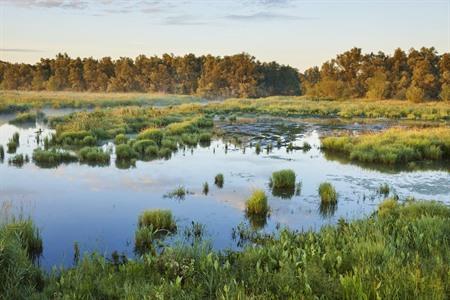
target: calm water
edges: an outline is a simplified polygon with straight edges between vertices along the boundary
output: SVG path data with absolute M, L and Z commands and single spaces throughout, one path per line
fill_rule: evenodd
M 439 200 L 450 204 L 450 178 L 447 164 L 440 170 L 405 172 L 382 172 L 326 159 L 319 149 L 320 135 L 336 128 L 304 122 L 261 120 L 251 123 L 235 125 L 223 124 L 222 128 L 227 133 L 246 137 L 249 142 L 261 140 L 263 145 L 279 137 L 295 140 L 295 145 L 302 145 L 305 140 L 313 146 L 309 152 L 298 150 L 287 153 L 284 146 L 269 153 L 264 148 L 258 156 L 254 148 L 229 146 L 227 151 L 223 140 L 216 140 L 208 147 L 199 147 L 177 152 L 168 160 L 138 161 L 135 168 L 123 170 L 115 167 L 113 158 L 110 167 L 92 167 L 75 163 L 52 169 L 41 169 L 31 162 L 20 168 L 8 164 L 8 153 L 0 168 L 0 205 L 11 213 L 30 215 L 41 230 L 44 244 L 44 253 L 41 262 L 45 268 L 55 264 L 71 264 L 73 255 L 73 242 L 78 242 L 82 251 L 97 251 L 108 254 L 115 250 L 132 255 L 134 234 L 138 216 L 145 209 L 163 208 L 172 210 L 181 231 L 193 221 L 205 224 L 208 237 L 216 249 L 235 248 L 237 243 L 231 239 L 232 228 L 243 222 L 247 222 L 244 212 L 244 202 L 255 188 L 266 189 L 272 211 L 264 230 L 269 232 L 275 230 L 277 224 L 295 229 L 316 229 L 325 224 L 335 223 L 339 218 L 360 218 L 373 212 L 383 197 L 376 192 L 380 184 L 387 183 L 391 186 L 391 191 L 401 197 L 412 196 L 418 198 Z M 16 152 L 31 155 L 36 145 L 36 130 L 43 129 L 42 137 L 52 132 L 44 123 L 20 127 L 7 124 L 8 117 L 3 116 L 0 121 L 0 144 L 5 145 L 14 132 L 20 132 L 20 146 Z M 270 173 L 285 168 L 293 169 L 302 185 L 301 193 L 289 199 L 273 196 L 268 185 Z M 321 213 L 317 191 L 318 185 L 325 180 L 335 185 L 339 198 L 335 212 Z M 178 186 L 183 186 L 191 192 L 182 200 L 173 199 L 163 196 Z M 385 125 L 365 125 L 353 124 L 344 128 L 348 130 L 379 129 Z M 216 173 L 223 173 L 226 180 L 222 189 L 213 185 Z M 207 196 L 202 194 L 202 184 L 207 181 L 211 190 Z M 64 113 L 56 111 L 52 115 Z

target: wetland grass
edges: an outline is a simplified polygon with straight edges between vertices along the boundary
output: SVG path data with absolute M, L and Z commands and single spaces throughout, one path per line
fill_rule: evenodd
M 335 189 L 331 183 L 327 182 L 324 182 L 319 185 L 318 191 L 319 197 L 320 195 L 321 203 L 324 205 L 333 205 L 337 203 L 337 193 Z
M 67 151 L 62 151 L 54 149 L 48 150 L 43 150 L 38 148 L 33 151 L 32 158 L 36 165 L 40 167 L 54 167 L 58 166 L 63 163 L 67 163 L 79 161 L 78 160 L 77 156 Z
M 129 139 L 128 138 L 125 134 L 119 134 L 114 138 L 114 142 L 116 146 L 117 145 L 126 144 L 127 143 Z
M 337 225 L 324 226 L 320 230 L 300 232 L 284 229 L 273 235 L 257 233 L 253 230 L 246 234 L 242 228 L 238 234 L 249 238 L 252 244 L 235 251 L 218 252 L 203 244 L 164 246 L 163 251 L 152 251 L 153 246 L 146 242 L 155 240 L 151 230 L 143 231 L 136 235 L 149 255 L 131 260 L 108 259 L 99 254 L 85 255 L 75 267 L 62 269 L 57 273 L 43 272 L 33 265 L 28 253 L 30 239 L 21 234 L 22 229 L 33 239 L 38 236 L 32 224 L 17 230 L 6 229 L 7 225 L 0 225 L 0 279 L 0 294 L 7 299 L 48 299 L 57 295 L 61 298 L 102 299 L 167 298 L 216 299 L 293 299 L 312 298 L 335 299 L 369 299 L 377 294 L 380 299 L 446 299 L 450 288 L 447 259 L 450 249 L 448 238 L 450 219 L 450 208 L 444 204 L 431 201 L 408 201 L 403 204 L 388 205 L 381 203 L 378 212 L 361 220 L 339 221 Z M 171 227 L 173 223 L 170 213 L 166 221 L 146 221 L 146 225 L 155 224 L 160 227 Z
M 267 197 L 264 191 L 260 189 L 256 189 L 258 190 L 253 191 L 250 197 L 247 199 L 246 204 L 246 211 L 247 215 L 264 216 L 268 214 L 269 210 L 268 201 L 267 202 Z
M 295 192 L 296 184 L 296 176 L 294 171 L 290 169 L 286 169 L 274 172 L 273 172 L 269 182 L 269 184 L 272 189 L 272 191 L 275 196 L 279 196 L 288 198 L 292 197 Z
M 419 128 L 392 128 L 380 133 L 369 133 L 356 136 L 327 137 L 322 139 L 322 148 L 326 151 L 341 153 L 347 156 L 349 159 L 366 163 L 379 163 L 388 165 L 401 164 L 418 161 L 440 161 L 450 159 L 450 128 L 446 127 Z
M 120 144 L 116 145 L 115 150 L 116 155 L 116 159 L 120 161 L 130 161 L 137 158 L 138 154 L 130 145 L 121 143 L 123 144 Z
M 83 147 L 79 152 L 80 163 L 85 163 L 91 165 L 100 165 L 98 166 L 108 165 L 110 162 L 110 155 L 109 153 L 104 151 L 100 148 L 94 147 Z
M 187 194 L 189 194 L 189 192 L 185 187 L 181 186 L 179 186 L 170 192 L 165 195 L 166 197 L 171 198 L 175 198 L 180 200 L 184 199 Z
M 207 195 L 209 192 L 209 186 L 208 182 L 204 182 L 203 186 L 203 190 L 202 191 L 204 195 Z
M 378 193 L 384 195 L 386 197 L 390 192 L 390 188 L 388 184 L 386 183 L 382 183 L 384 184 L 380 184 L 380 186 L 378 188 Z
M 170 210 L 165 210 L 157 209 L 155 210 L 147 210 L 142 213 L 139 217 L 138 222 L 138 226 L 139 228 L 152 226 L 154 230 L 161 230 L 170 232 L 174 232 L 177 226 Z
M 214 181 L 215 185 L 219 187 L 220 188 L 222 188 L 224 184 L 224 175 L 220 173 L 215 176 Z
M 5 153 L 3 145 L 0 145 L 0 161 L 3 161 L 5 156 Z

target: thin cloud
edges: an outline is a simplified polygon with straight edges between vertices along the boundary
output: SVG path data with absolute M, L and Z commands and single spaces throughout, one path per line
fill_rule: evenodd
M 280 14 L 267 12 L 258 12 L 260 13 L 248 14 L 233 14 L 225 16 L 225 20 L 226 19 L 237 21 L 276 21 L 281 20 L 279 21 L 284 21 L 291 20 L 289 21 L 310 20 L 314 20 L 318 18 L 297 16 L 284 14 Z
M 39 7 L 44 8 L 58 8 L 79 9 L 83 9 L 88 6 L 88 2 L 81 0 L 24 0 L 20 1 L 10 0 L 1 0 L 0 2 L 27 8 Z
M 33 53 L 38 52 L 42 52 L 42 50 L 35 49 L 17 48 L 0 48 L 0 52 L 20 52 L 24 53 L 28 52 Z
M 168 25 L 203 25 L 208 24 L 208 22 L 202 21 L 201 21 L 197 18 L 187 15 L 179 15 L 175 16 L 165 17 L 163 24 Z

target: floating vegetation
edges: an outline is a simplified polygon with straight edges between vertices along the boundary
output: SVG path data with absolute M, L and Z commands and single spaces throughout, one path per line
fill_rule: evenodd
M 86 163 L 90 165 L 101 165 L 99 166 L 109 165 L 110 161 L 110 154 L 104 151 L 100 148 L 94 147 L 85 147 L 80 150 L 79 154 L 81 163 Z
M 172 191 L 166 194 L 165 197 L 172 198 L 176 198 L 180 200 L 184 199 L 187 194 L 189 194 L 189 191 L 185 188 L 182 186 L 180 186 L 178 187 Z
M 318 189 L 318 192 L 321 199 L 321 203 L 324 205 L 332 204 L 336 204 L 337 202 L 337 194 L 335 189 L 330 182 L 324 182 L 322 183 L 321 183 Z
M 43 150 L 38 148 L 33 151 L 32 158 L 36 165 L 40 166 L 38 167 L 49 168 L 56 167 L 63 163 L 67 163 L 79 161 L 78 160 L 77 156 L 67 151 L 63 151 L 54 149 L 48 150 Z
M 206 195 L 209 193 L 209 187 L 208 182 L 204 182 L 203 187 L 203 194 Z
M 146 210 L 139 216 L 138 223 L 139 228 L 152 226 L 154 230 L 160 231 L 160 230 L 164 231 L 173 232 L 176 230 L 176 225 L 175 221 L 172 216 L 171 210 L 162 210 L 158 209 L 156 210 Z
M 222 188 L 224 184 L 224 175 L 220 173 L 215 176 L 214 181 L 215 185 L 219 187 L 220 188 Z

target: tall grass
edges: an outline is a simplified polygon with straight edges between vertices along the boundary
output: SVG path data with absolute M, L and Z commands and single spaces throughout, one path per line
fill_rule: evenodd
M 321 199 L 321 203 L 326 205 L 329 204 L 336 204 L 337 202 L 337 193 L 335 189 L 331 183 L 328 182 L 324 182 L 319 185 L 318 192 Z
M 346 155 L 349 159 L 363 162 L 388 164 L 388 165 L 404 163 L 416 161 L 433 161 L 446 160 L 450 159 L 450 127 L 439 127 L 437 128 L 411 129 L 399 128 L 392 128 L 380 133 L 363 134 L 358 136 L 327 137 L 322 140 L 322 148 L 326 151 L 338 152 Z
M 148 210 L 143 212 L 139 217 L 138 224 L 140 228 L 145 227 L 152 226 L 156 230 L 163 230 L 172 231 L 176 230 L 176 225 L 175 221 L 172 216 L 171 210 L 162 210 L 158 209 L 156 210 Z

